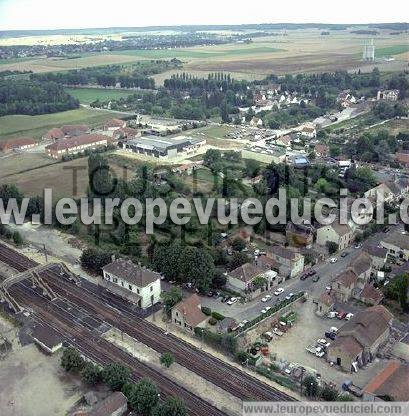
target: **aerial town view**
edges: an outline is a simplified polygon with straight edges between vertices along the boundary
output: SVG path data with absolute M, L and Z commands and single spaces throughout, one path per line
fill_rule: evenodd
M 0 416 L 134 416 L 409 415 L 409 22 L 408 8 L 402 0 L 331 3 L 323 0 L 249 3 L 208 0 L 205 4 L 185 0 L 117 1 L 0 0 Z

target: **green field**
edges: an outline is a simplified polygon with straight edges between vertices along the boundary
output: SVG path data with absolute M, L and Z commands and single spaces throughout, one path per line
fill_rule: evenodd
M 193 50 L 185 49 L 174 49 L 152 50 L 133 50 L 115 51 L 115 54 L 119 54 L 144 58 L 150 58 L 154 59 L 165 58 L 209 58 L 216 57 L 223 58 L 231 56 L 258 54 L 263 54 L 277 52 L 283 50 L 278 48 L 268 47 L 252 47 L 225 49 L 218 49 L 210 47 L 202 50 L 200 49 Z
M 81 103 L 85 104 L 89 104 L 97 100 L 103 101 L 112 100 L 118 99 L 122 97 L 127 97 L 133 93 L 130 91 L 117 90 L 98 88 L 65 88 L 66 92 L 78 99 Z
M 120 117 L 124 115 L 113 112 L 83 108 L 57 113 L 33 116 L 23 115 L 12 115 L 0 117 L 0 140 L 15 137 L 25 136 L 32 137 L 39 140 L 45 132 L 54 127 L 58 127 L 65 124 L 86 124 L 91 127 L 95 127 L 101 125 L 107 120 L 116 117 Z
M 376 57 L 383 57 L 388 56 L 397 55 L 408 52 L 409 50 L 409 45 L 401 44 L 403 45 L 397 45 L 385 47 L 377 49 L 376 50 L 375 55 L 376 53 Z

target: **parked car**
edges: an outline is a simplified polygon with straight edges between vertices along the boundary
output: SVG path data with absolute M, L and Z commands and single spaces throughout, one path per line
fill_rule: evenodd
M 269 306 L 268 306 L 264 308 L 266 309 L 264 310 L 268 311 L 272 308 Z
M 330 328 L 330 331 L 334 333 L 337 333 L 338 332 L 338 328 L 333 326 L 333 327 Z
M 353 313 L 347 313 L 345 317 L 345 319 L 349 321 L 354 315 Z
M 284 289 L 282 288 L 277 288 L 274 293 L 275 296 L 278 296 L 284 292 Z
M 320 358 L 324 356 L 325 355 L 325 351 L 324 348 L 320 347 L 317 347 L 316 350 L 315 355 Z
M 329 262 L 331 263 L 335 263 L 339 260 L 335 257 L 333 257 L 329 259 Z
M 261 314 L 264 314 L 268 311 L 266 309 L 262 309 L 261 312 Z
M 342 311 L 338 311 L 337 316 L 337 318 L 341 320 L 345 318 L 347 314 L 346 312 Z
M 270 332 L 266 332 L 261 336 L 269 342 L 273 340 L 273 334 Z
M 319 275 L 315 275 L 312 280 L 314 282 L 318 282 L 320 280 L 320 276 Z
M 287 300 L 291 300 L 294 295 L 293 293 L 289 293 L 285 298 Z
M 302 280 L 302 281 L 307 279 L 310 275 L 307 273 L 305 273 L 301 275 L 300 280 Z
M 222 303 L 224 303 L 228 301 L 229 300 L 229 296 L 223 296 L 221 300 Z
M 308 275 L 311 276 L 317 275 L 315 274 L 317 273 L 315 269 L 311 269 L 308 271 Z
M 231 297 L 233 298 L 230 298 L 227 302 L 228 305 L 232 305 L 238 301 L 239 300 L 235 297 Z
M 327 332 L 329 331 L 325 332 L 325 337 L 331 339 L 331 340 L 335 340 L 336 338 L 336 333 L 332 332 Z
M 344 257 L 348 256 L 349 252 L 343 252 L 341 255 L 342 258 L 346 258 Z
M 271 295 L 267 294 L 269 295 L 267 295 L 261 299 L 262 302 L 266 302 L 271 299 Z
M 276 327 L 273 329 L 273 333 L 277 335 L 277 336 L 281 336 L 284 335 L 284 332 L 279 329 Z
M 326 347 L 326 348 L 330 346 L 330 344 L 326 339 L 322 338 L 323 339 L 318 339 L 317 342 L 320 346 Z
M 356 243 L 358 244 L 355 244 L 354 248 L 356 249 L 360 249 L 362 246 L 362 244 L 360 243 Z

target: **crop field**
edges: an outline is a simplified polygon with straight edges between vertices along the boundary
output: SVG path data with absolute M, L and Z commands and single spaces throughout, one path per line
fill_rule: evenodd
M 53 198 L 56 199 L 64 197 L 74 197 L 85 196 L 88 184 L 88 176 L 87 172 L 88 158 L 82 158 L 71 161 L 59 163 L 52 160 L 44 155 L 23 154 L 21 155 L 14 155 L 10 158 L 5 159 L 6 167 L 13 163 L 21 169 L 17 172 L 0 178 L 2 183 L 9 183 L 16 184 L 24 194 L 29 196 L 42 195 L 44 188 L 49 188 L 53 190 Z M 131 177 L 132 173 L 126 170 L 121 166 L 117 165 L 114 161 L 110 160 L 110 168 L 117 177 Z M 74 195 L 73 168 L 79 169 L 76 185 L 77 191 Z M 34 167 L 39 163 L 43 163 L 38 167 Z M 23 165 L 27 170 L 22 170 Z M 1 165 L 4 160 L 0 160 Z
M 83 104 L 89 104 L 97 100 L 104 101 L 109 100 L 113 100 L 128 96 L 132 94 L 132 91 L 117 90 L 100 88 L 66 88 L 66 92 L 79 100 Z
M 79 124 L 83 123 L 93 127 L 101 125 L 108 119 L 121 116 L 121 114 L 100 110 L 96 110 L 85 108 L 79 108 L 79 109 L 50 114 L 32 116 L 24 115 L 12 115 L 0 117 L 0 141 L 8 138 L 24 136 L 32 137 L 39 140 L 45 132 L 54 127 L 58 127 L 64 124 Z
M 353 70 L 371 68 L 372 63 L 362 63 L 361 58 L 363 45 L 368 39 L 366 35 L 353 34 L 349 30 L 339 31 L 331 31 L 329 36 L 321 36 L 321 30 L 313 29 L 291 30 L 284 33 L 257 38 L 252 43 L 246 44 L 239 43 L 174 49 L 148 50 L 129 50 L 87 54 L 77 58 L 37 58 L 14 61 L 0 61 L 2 70 L 31 70 L 35 72 L 55 71 L 113 64 L 124 64 L 149 59 L 161 59 L 180 58 L 184 64 L 184 71 L 204 75 L 210 72 L 219 71 L 231 72 L 238 79 L 257 79 L 272 73 L 281 74 L 285 73 L 314 72 L 332 70 Z M 408 51 L 408 40 L 406 34 L 392 36 L 385 30 L 375 37 L 376 56 L 380 59 L 386 56 L 395 56 L 396 62 L 388 64 L 380 60 L 379 65 L 384 70 L 400 70 L 407 65 L 407 58 L 404 53 Z M 161 84 L 164 74 L 154 76 Z M 165 73 L 169 76 L 176 71 Z

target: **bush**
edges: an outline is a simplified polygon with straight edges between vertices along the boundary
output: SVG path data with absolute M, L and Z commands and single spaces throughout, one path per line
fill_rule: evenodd
M 207 307 L 202 306 L 201 309 L 204 314 L 208 316 L 210 316 L 212 313 L 211 309 Z
M 213 317 L 211 317 L 208 322 L 209 322 L 210 325 L 216 325 L 217 321 L 218 323 L 217 319 L 216 319 Z
M 211 314 L 212 317 L 219 321 L 223 320 L 225 318 L 224 315 L 221 314 L 215 311 L 214 310 Z
M 22 246 L 24 242 L 24 241 L 21 235 L 18 231 L 15 231 L 13 234 L 13 242 L 18 246 Z

